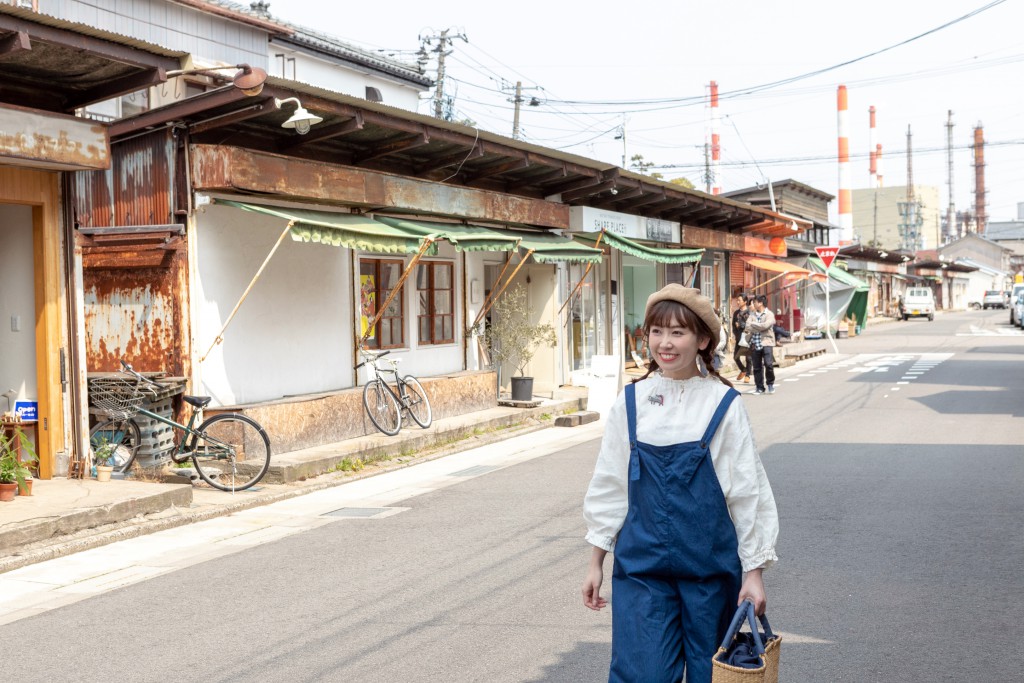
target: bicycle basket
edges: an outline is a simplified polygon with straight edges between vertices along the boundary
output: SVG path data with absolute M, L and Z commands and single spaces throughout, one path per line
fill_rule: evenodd
M 89 383 L 89 397 L 92 404 L 102 413 L 116 419 L 128 419 L 135 415 L 145 399 L 138 380 L 125 377 L 104 377 L 92 379 Z

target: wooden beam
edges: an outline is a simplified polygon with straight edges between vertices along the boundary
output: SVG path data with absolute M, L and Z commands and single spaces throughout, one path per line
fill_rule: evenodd
M 617 180 L 608 180 L 597 184 L 576 190 L 561 193 L 561 198 L 563 203 L 567 203 L 595 195 L 616 188 Z
M 287 151 L 295 148 L 346 135 L 350 133 L 359 131 L 364 128 L 364 119 L 361 112 L 356 111 L 352 117 L 345 122 L 317 129 L 280 147 L 282 151 Z
M 31 42 L 28 33 L 23 31 L 16 31 L 6 36 L 0 38 L 0 59 L 6 56 L 14 55 L 22 52 L 31 50 Z
M 392 142 L 377 146 L 362 154 L 356 155 L 355 160 L 356 165 L 411 149 L 429 144 L 430 138 L 428 134 L 424 131 L 419 134 L 409 138 Z
M 463 184 L 469 185 L 480 180 L 504 173 L 509 171 L 528 168 L 530 164 L 525 155 L 490 165 L 481 169 L 467 177 Z
M 69 112 L 88 105 L 106 100 L 166 82 L 167 78 L 165 71 L 159 68 L 148 68 L 104 83 L 91 89 L 80 92 L 69 98 L 65 106 Z
M 112 140 L 124 135 L 138 132 L 149 128 L 162 127 L 171 121 L 182 120 L 199 116 L 212 109 L 246 100 L 249 98 L 238 89 L 232 86 L 228 86 L 195 97 L 189 98 L 177 104 L 158 108 L 127 119 L 121 119 L 110 124 L 109 131 Z
M 537 174 L 509 182 L 506 186 L 506 190 L 511 191 L 526 187 L 532 186 L 560 177 L 566 177 L 568 173 L 564 166 L 559 168 L 553 168 Z
M 461 164 L 471 159 L 479 158 L 484 155 L 482 145 L 476 144 L 468 150 L 463 150 L 432 159 L 426 163 L 417 167 L 416 174 L 421 177 L 432 172 L 453 166 Z
M 272 104 L 267 99 L 253 105 L 253 106 L 238 110 L 193 124 L 190 128 L 191 134 L 198 134 L 225 126 L 230 125 L 261 116 L 268 111 L 273 109 Z
M 642 196 L 637 199 L 629 201 L 622 208 L 631 210 L 642 206 L 647 206 L 651 204 L 660 203 L 666 200 L 666 196 L 662 193 L 655 193 Z M 650 211 L 656 207 L 649 207 Z
M 637 186 L 639 187 L 619 191 L 616 195 L 612 196 L 609 200 L 595 204 L 596 208 L 609 208 L 623 201 L 641 196 L 643 195 L 644 191 L 643 186 Z

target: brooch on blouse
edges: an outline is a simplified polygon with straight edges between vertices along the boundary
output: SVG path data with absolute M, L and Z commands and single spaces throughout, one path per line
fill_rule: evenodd
M 663 406 L 664 404 L 664 400 L 663 396 L 659 394 L 655 394 L 648 397 L 649 404 Z

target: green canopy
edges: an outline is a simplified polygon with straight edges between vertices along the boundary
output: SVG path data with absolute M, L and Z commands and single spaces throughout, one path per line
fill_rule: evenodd
M 478 226 L 470 226 L 458 224 L 443 224 L 388 217 L 377 217 L 376 220 L 388 226 L 422 236 L 440 237 L 454 245 L 456 249 L 468 251 L 513 251 L 519 239 L 503 231 L 498 231 Z
M 372 252 L 387 253 L 416 254 L 420 249 L 425 235 L 420 232 L 386 225 L 365 216 L 300 209 L 276 207 L 219 199 L 215 203 L 285 219 L 291 223 L 290 233 L 293 240 L 297 241 L 327 244 Z M 430 252 L 437 253 L 433 245 Z
M 508 230 L 502 232 L 520 239 L 520 250 L 533 250 L 532 259 L 538 263 L 573 262 L 582 263 L 601 263 L 604 253 L 599 249 L 581 244 L 569 238 L 547 233 Z
M 596 243 L 599 234 L 605 235 L 600 240 L 611 247 L 645 260 L 668 264 L 679 264 L 700 262 L 704 249 L 678 248 L 674 247 L 666 248 L 655 248 L 640 244 L 620 235 L 606 231 L 602 233 L 577 233 L 573 236 L 577 239 L 591 243 Z
M 834 266 L 826 270 L 823 262 L 817 257 L 811 256 L 807 259 L 819 272 L 826 273 L 831 277 L 848 286 L 854 287 L 856 292 L 866 292 L 870 290 L 869 284 L 860 279 L 841 268 Z

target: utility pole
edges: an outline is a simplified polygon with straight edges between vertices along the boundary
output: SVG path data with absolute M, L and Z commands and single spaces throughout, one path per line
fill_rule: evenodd
M 521 110 L 521 106 L 524 101 L 522 94 L 524 90 L 544 90 L 539 86 L 534 86 L 523 88 L 521 81 L 517 81 L 514 88 L 514 96 L 510 100 L 514 105 L 514 112 L 512 137 L 517 140 L 521 139 L 520 114 Z M 528 106 L 536 107 L 541 105 L 541 101 L 535 96 L 531 96 Z M 502 85 L 502 91 L 512 89 L 511 86 Z
M 710 146 L 707 141 L 704 146 L 704 169 L 705 191 L 707 194 L 711 194 L 711 184 L 712 182 L 710 160 Z
M 958 230 L 956 222 L 956 215 L 954 193 L 954 169 L 953 146 L 953 112 L 948 109 L 947 128 L 947 149 L 949 201 L 947 209 L 946 238 L 947 243 L 952 241 L 958 237 Z
M 468 39 L 462 32 L 449 36 L 452 29 L 445 29 L 437 35 L 423 35 L 419 36 L 421 43 L 419 54 L 419 63 L 424 64 L 427 60 L 427 47 L 437 43 L 430 51 L 436 54 L 437 64 L 437 74 L 433 99 L 434 118 L 445 119 L 445 98 L 444 94 L 445 72 L 445 60 L 448 55 L 452 54 L 452 50 L 449 49 L 455 39 L 461 39 L 468 43 Z

